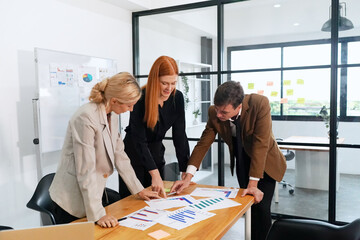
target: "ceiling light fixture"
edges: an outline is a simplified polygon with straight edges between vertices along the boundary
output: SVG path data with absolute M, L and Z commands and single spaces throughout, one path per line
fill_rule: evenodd
M 348 30 L 354 28 L 353 24 L 350 20 L 345 17 L 346 15 L 346 4 L 347 3 L 343 2 L 339 4 L 339 10 L 338 27 L 339 31 L 343 31 Z M 331 32 L 331 5 L 329 8 L 329 20 L 324 23 L 321 29 L 321 31 L 327 32 Z M 342 12 L 344 12 L 344 18 L 342 13 Z M 345 11 L 342 11 L 343 10 Z

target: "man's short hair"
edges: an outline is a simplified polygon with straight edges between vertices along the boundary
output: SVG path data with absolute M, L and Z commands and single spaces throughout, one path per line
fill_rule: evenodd
M 244 91 L 242 87 L 239 82 L 231 81 L 227 81 L 219 86 L 216 91 L 215 93 L 214 100 L 214 104 L 217 106 L 225 106 L 229 104 L 231 104 L 235 110 L 242 102 L 244 98 Z

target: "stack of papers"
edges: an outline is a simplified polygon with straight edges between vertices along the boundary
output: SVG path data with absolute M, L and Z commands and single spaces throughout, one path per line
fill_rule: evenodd
M 197 188 L 190 194 L 193 196 L 209 197 L 207 198 L 197 200 L 189 195 L 170 197 L 163 199 L 156 199 L 148 201 L 144 201 L 150 206 L 141 209 L 127 216 L 127 219 L 120 222 L 120 225 L 140 230 L 144 230 L 158 223 L 162 224 L 166 226 L 180 230 L 187 227 L 216 215 L 215 213 L 208 212 L 213 210 L 240 206 L 241 204 L 228 198 L 235 198 L 238 193 L 239 189 L 233 188 L 224 189 L 208 188 Z M 175 208 L 176 207 L 184 207 L 174 211 L 166 211 L 165 209 Z

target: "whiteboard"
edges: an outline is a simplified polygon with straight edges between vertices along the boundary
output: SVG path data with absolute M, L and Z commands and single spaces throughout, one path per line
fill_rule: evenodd
M 116 60 L 81 55 L 44 49 L 35 48 L 35 62 L 36 68 L 37 90 L 35 98 L 37 102 L 37 111 L 34 115 L 34 122 L 38 125 L 35 129 L 38 133 L 39 146 L 40 154 L 44 153 L 48 153 L 61 150 L 64 140 L 68 123 L 74 112 L 83 104 L 87 102 L 92 87 L 104 78 L 116 74 Z

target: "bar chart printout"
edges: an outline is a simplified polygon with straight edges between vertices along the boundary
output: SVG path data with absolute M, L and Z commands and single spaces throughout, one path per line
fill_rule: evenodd
M 145 230 L 150 227 L 156 224 L 156 219 L 168 213 L 168 211 L 154 209 L 147 207 L 145 207 L 141 209 L 126 216 L 127 218 L 124 220 L 119 222 L 120 225 L 123 226 L 140 230 Z
M 194 208 L 201 210 L 208 211 L 220 209 L 233 207 L 238 206 L 242 205 L 241 204 L 237 202 L 230 199 L 219 197 L 217 198 L 211 198 L 201 199 L 197 200 L 194 204 L 189 205 L 189 207 Z
M 234 198 L 237 196 L 239 189 L 237 188 L 220 189 L 214 188 L 201 188 L 197 187 L 190 195 L 194 196 L 209 197 L 217 197 Z
M 165 199 L 154 199 L 149 201 L 145 201 L 151 208 L 158 209 L 166 209 L 178 207 L 182 207 L 187 206 L 194 203 L 196 200 L 192 197 L 189 195 L 182 195 L 184 196 L 169 197 Z
M 187 227 L 206 219 L 216 215 L 215 213 L 208 212 L 189 207 L 185 207 L 180 209 L 179 209 L 162 216 L 156 220 L 159 223 L 172 228 L 179 230 Z

